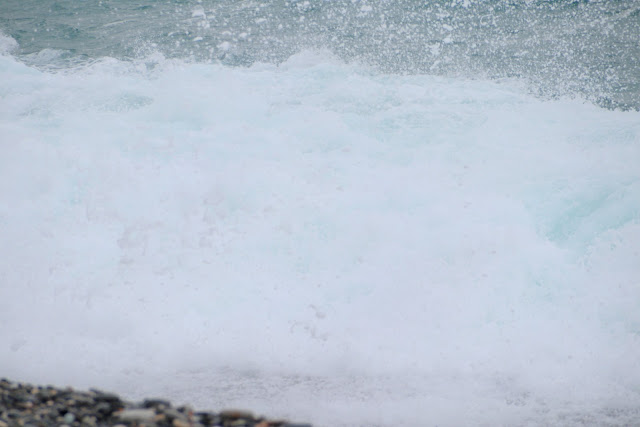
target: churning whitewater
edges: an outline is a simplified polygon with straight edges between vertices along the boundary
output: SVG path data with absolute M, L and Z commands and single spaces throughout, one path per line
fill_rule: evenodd
M 584 1 L 514 2 L 214 1 L 7 1 L 0 5 L 0 260 L 0 375 L 20 381 L 110 389 L 133 399 L 152 394 L 209 408 L 244 407 L 272 415 L 312 421 L 316 426 L 529 425 L 631 425 L 640 422 L 640 70 L 636 3 Z

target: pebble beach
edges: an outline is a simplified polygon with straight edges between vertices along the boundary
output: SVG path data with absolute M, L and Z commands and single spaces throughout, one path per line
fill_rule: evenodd
M 62 427 L 85 426 L 112 426 L 163 427 L 167 426 L 178 427 L 202 427 L 207 426 L 232 427 L 313 427 L 307 423 L 293 423 L 283 420 L 274 420 L 259 416 L 245 410 L 228 409 L 217 412 L 197 410 L 188 405 L 174 407 L 167 399 L 149 398 L 137 403 L 125 401 L 116 394 L 96 389 L 85 391 L 76 390 L 70 387 L 60 388 L 49 385 L 44 386 L 13 382 L 6 379 L 0 379 L 0 427 L 29 426 L 58 426 Z

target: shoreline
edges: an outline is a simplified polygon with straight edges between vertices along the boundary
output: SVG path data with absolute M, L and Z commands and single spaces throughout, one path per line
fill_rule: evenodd
M 166 427 L 313 427 L 308 423 L 292 423 L 285 420 L 272 420 L 245 410 L 227 409 L 217 412 L 196 410 L 189 405 L 173 406 L 171 402 L 165 399 L 153 397 L 144 399 L 140 402 L 127 401 L 116 394 L 92 388 L 87 391 L 77 390 L 71 387 L 60 388 L 49 385 L 35 385 L 27 383 L 14 382 L 2 377 L 0 381 L 0 427 L 29 426 L 57 426 L 72 427 L 79 426 L 102 427 L 111 426 Z

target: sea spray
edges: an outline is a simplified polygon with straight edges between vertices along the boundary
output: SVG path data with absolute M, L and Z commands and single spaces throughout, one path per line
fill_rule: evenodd
M 34 382 L 68 383 L 82 387 L 99 385 L 138 397 L 158 392 L 205 407 L 240 406 L 326 425 L 510 424 L 635 423 L 638 400 L 638 278 L 640 121 L 637 112 L 605 110 L 580 98 L 533 96 L 529 79 L 492 79 L 481 73 L 473 78 L 417 70 L 400 74 L 361 58 L 346 57 L 340 49 L 304 50 L 270 61 L 263 57 L 233 63 L 233 46 L 222 59 L 187 57 L 162 45 L 136 56 L 96 42 L 91 51 L 68 50 L 56 35 L 45 48 L 19 31 L 4 28 L 4 53 L 0 58 L 0 235 L 0 335 L 9 343 L 0 363 L 12 377 Z M 78 36 L 66 40 L 78 49 L 92 47 Z M 207 19 L 216 15 L 204 4 Z

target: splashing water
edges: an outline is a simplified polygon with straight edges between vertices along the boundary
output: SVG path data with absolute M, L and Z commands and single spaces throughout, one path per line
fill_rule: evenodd
M 5 374 L 20 380 L 111 388 L 135 398 L 159 393 L 203 407 L 243 406 L 320 425 L 533 425 L 634 424 L 640 417 L 640 314 L 640 117 L 637 111 L 637 48 L 632 45 L 638 11 L 633 2 L 366 2 L 103 2 L 95 4 L 68 2 L 3 2 L 0 46 L 0 335 L 8 345 L 0 358 Z

